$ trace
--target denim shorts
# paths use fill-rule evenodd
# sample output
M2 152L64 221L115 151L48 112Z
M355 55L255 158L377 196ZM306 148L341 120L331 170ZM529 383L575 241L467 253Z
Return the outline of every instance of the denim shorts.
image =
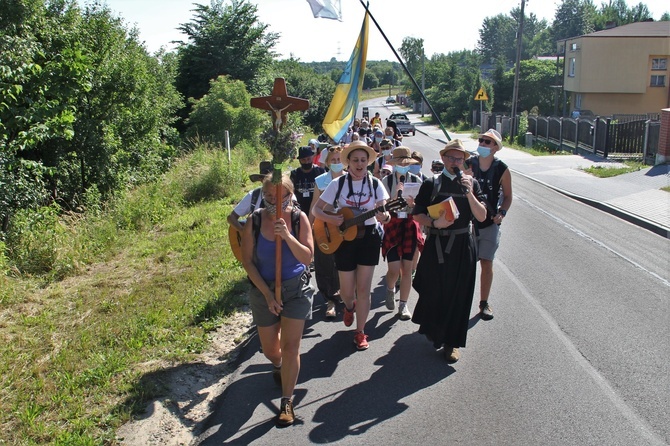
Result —
M315 290L310 281L310 273L304 272L292 278L283 281L281 287L281 292L283 305L283 309L279 316L274 315L269 311L267 302L261 292L254 286L252 286L249 295L249 301L255 325L263 327L267 326L271 326L279 322L281 317L296 319L308 320L312 318L312 309L313 295ZM266 281L273 293L275 289L275 281Z
M479 233L477 238L478 248L478 255L480 259L493 261L499 245L501 234L500 225L493 224L483 228L478 229Z

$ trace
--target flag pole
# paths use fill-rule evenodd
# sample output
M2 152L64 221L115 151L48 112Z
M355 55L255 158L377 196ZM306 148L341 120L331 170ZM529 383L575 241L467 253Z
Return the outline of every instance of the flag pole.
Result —
M360 0L360 2L366 10L370 17L389 46L398 60L400 64L409 77L416 88L420 93L422 98L428 106L433 116L437 121L441 130L442 130L448 141L451 141L451 138L445 128L438 115L435 111L430 103L424 94L423 90L419 87L416 81L388 39L378 23L363 0Z

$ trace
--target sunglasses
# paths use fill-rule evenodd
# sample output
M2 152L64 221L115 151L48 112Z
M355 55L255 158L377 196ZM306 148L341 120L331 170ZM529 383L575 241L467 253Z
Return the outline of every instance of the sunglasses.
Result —
M339 146L329 147L328 150L330 152L341 152L342 150L343 149Z
M488 145L492 143L493 141L490 139L480 138L478 139L479 143L487 144Z

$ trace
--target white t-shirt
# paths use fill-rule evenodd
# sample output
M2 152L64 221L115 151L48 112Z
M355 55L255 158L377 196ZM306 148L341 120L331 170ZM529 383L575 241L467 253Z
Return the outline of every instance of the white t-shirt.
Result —
M252 193L253 195L255 189L246 194L243 198L235 207L233 211L239 216L244 216L248 215L251 211L252 197ZM258 195L258 198L254 208L255 209L259 208L261 204L263 198L262 187L261 191Z
M388 200L389 196L385 188L379 180L373 178L369 175L362 180L352 181L353 190L353 194L349 196L350 191L348 175L344 175L344 183L337 202L337 207L341 208L345 207L354 208L364 211L372 210L376 208L376 203L382 200ZM339 186L339 178L331 182L322 194L319 199L328 204L332 204ZM376 220L373 216L365 221L365 225L376 225ZM375 197L375 192L370 181L375 179L376 185L376 200Z

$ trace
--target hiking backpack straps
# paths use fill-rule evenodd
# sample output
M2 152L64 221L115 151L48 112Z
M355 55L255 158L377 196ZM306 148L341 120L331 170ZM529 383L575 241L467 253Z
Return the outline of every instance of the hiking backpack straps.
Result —
M338 187L332 205L334 209L338 209L338 201L346 179L349 178L349 186L350 190L349 192L350 196L353 192L353 189L351 177L347 174L342 176L338 178ZM367 176L369 189L370 189L370 195L374 194L375 202L377 202L377 193L378 181L376 178L372 178L372 181L370 181L370 175L368 172Z
M260 208L251 214L252 229L252 233L254 242L254 263L257 263L256 249L255 249L260 231L261 219ZM291 226L295 237L299 239L300 230L300 226L301 210L293 207L291 211Z
M262 191L262 187L258 187L260 188L257 188L252 191L251 200L250 214L253 213L256 208L256 204ZM263 203L261 201L259 208L263 207Z

